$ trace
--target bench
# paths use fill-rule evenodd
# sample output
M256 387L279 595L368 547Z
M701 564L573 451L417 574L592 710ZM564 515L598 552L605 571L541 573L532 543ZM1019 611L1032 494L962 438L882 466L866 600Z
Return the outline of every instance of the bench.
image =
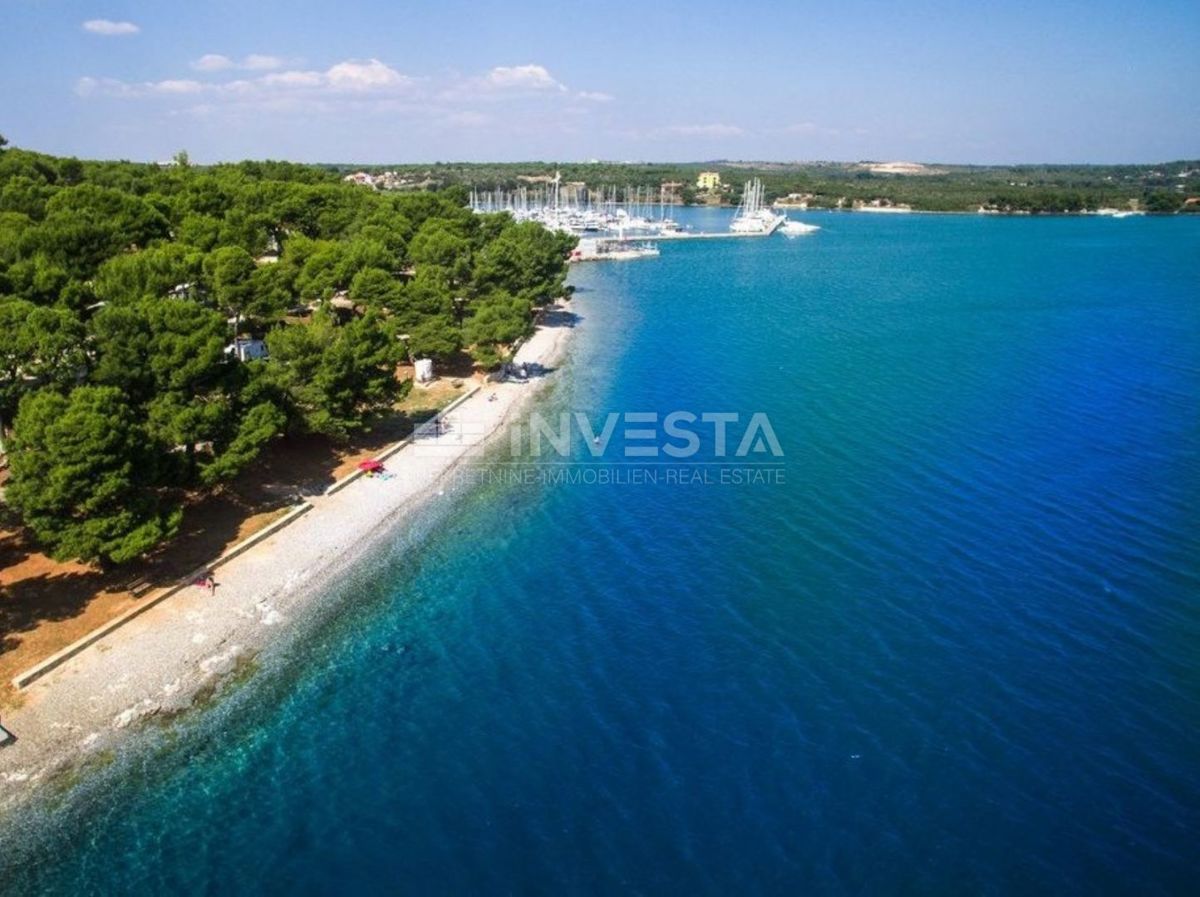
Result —
M144 575L131 580L123 587L135 597L140 597L151 589L153 585L148 576Z

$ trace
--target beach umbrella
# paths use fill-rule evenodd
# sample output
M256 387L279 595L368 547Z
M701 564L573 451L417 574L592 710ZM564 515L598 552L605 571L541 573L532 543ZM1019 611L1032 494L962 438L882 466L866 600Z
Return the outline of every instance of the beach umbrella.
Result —
M381 461L370 459L372 460L365 460L359 463L358 468L364 471L376 471L384 469Z

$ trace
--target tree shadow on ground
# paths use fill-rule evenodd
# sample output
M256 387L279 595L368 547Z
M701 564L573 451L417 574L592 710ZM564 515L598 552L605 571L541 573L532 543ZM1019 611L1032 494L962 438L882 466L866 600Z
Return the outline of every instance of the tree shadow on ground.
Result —
M68 620L83 613L94 599L106 595L137 600L174 583L220 556L228 548L272 522L305 497L319 495L340 478L352 472L358 460L378 452L411 435L415 428L438 412L433 408L385 414L371 421L368 428L340 444L321 436L293 436L273 442L251 466L232 482L210 494L177 495L185 509L178 536L140 560L107 570L95 565L54 561L41 552L28 531L11 520L0 520L0 656L17 648L22 642L21 634L36 629L40 624Z
M553 307L545 310L539 318L539 325L549 328L556 328L560 327L573 328L583 321L582 316L575 312L562 307Z
M114 581L112 575L84 565L59 563L40 553L23 532L15 530L2 530L0 534L0 654L14 649L20 642L16 634L29 631L43 622L65 620L79 614L99 592L113 589Z

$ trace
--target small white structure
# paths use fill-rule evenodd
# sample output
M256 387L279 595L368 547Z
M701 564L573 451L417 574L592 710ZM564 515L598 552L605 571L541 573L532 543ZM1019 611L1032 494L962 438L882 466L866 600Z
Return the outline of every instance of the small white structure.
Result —
M225 354L242 362L267 358L268 354L267 346L262 339L238 338L231 344L225 347Z
M414 364L415 372L415 378L418 383L425 383L430 382L434 379L433 364L432 359L426 358L416 360Z
M355 304L349 295L347 290L338 290L329 300L329 305L336 309L354 311Z

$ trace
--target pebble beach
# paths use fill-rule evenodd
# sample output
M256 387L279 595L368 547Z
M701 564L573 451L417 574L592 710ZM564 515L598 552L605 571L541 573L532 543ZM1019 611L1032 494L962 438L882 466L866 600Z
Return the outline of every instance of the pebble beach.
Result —
M480 453L554 376L549 375L484 384L433 423L418 430L411 442L387 456L385 476L360 477L333 493L309 499L313 509L219 568L215 591L199 586L182 589L27 686L22 707L6 715L2 723L16 738L0 752L0 813L9 810L37 792L38 784L82 765L126 740L146 721L187 711L201 694L209 695L269 643L283 639L315 610L333 582L386 532L428 511L432 502L453 500L455 490L446 488L455 469ZM552 308L513 359L517 368L552 369L562 358L575 317L560 308Z

